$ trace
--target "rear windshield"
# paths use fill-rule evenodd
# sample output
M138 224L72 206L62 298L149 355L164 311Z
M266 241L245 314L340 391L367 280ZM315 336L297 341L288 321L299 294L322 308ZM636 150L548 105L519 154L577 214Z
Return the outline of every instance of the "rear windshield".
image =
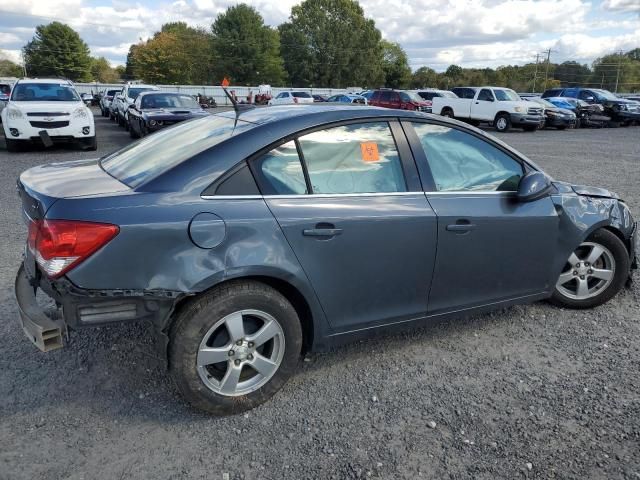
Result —
M300 98L312 98L311 95L305 92L292 92L293 97Z
M20 83L14 87L11 100L16 101L79 101L80 98L74 88L67 84L61 83Z
M165 172L186 160L238 134L253 128L255 124L236 120L232 117L213 115L196 120L183 122L171 127L161 130L103 158L100 163L105 171L130 187L134 188Z

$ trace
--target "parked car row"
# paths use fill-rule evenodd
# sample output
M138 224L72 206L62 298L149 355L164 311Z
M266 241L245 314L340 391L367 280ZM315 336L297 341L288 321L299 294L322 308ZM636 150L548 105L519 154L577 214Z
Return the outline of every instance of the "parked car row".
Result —
M193 96L184 93L160 91L158 87L151 85L127 84L120 90L104 90L100 106L103 116L108 117L129 132L131 138L139 138L176 123L209 114Z

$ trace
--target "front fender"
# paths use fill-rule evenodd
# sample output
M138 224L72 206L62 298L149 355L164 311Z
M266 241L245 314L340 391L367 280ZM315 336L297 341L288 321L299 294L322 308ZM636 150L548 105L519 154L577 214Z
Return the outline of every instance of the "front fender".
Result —
M570 254L595 231L601 228L610 228L616 230L624 240L625 245L631 256L634 250L632 243L632 234L634 227L634 221L628 208L625 204L617 199L572 194L560 194L552 196L559 218L560 224L559 247L553 271L556 276L560 274L565 263Z

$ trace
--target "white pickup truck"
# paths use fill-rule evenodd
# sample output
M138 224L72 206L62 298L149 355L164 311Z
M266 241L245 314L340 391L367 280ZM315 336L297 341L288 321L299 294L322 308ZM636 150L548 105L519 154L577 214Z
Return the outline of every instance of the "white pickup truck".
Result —
M498 131L504 132L513 127L518 127L528 131L534 131L544 124L544 115L543 108L522 100L515 91L506 88L488 87L458 87L451 90L460 98L436 97L432 100L432 112L444 116L461 119L476 124L483 122L491 123Z

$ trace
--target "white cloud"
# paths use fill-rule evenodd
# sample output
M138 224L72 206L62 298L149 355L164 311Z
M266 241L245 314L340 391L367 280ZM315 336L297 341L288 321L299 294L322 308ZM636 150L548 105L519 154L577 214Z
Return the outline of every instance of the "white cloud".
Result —
M590 0L359 0L366 16L375 20L385 38L398 42L407 50L413 68L426 65L442 70L452 63L468 66L492 66L533 61L535 54L546 48L554 48L553 61L574 59L587 63L602 55L618 49L631 49L640 45L640 17L632 13L640 10L640 0L607 0L599 7L593 7ZM229 6L237 4L238 0L159 0L155 3L134 3L123 0L101 0L100 7L85 0L3 0L0 11L0 44L7 50L17 52L33 35L35 26L55 19L70 24L90 46L92 54L104 56L115 64L123 64L130 44L149 38L165 22L184 21L191 25L209 28L215 17ZM295 0L245 0L261 13L267 24L275 26L287 20Z

